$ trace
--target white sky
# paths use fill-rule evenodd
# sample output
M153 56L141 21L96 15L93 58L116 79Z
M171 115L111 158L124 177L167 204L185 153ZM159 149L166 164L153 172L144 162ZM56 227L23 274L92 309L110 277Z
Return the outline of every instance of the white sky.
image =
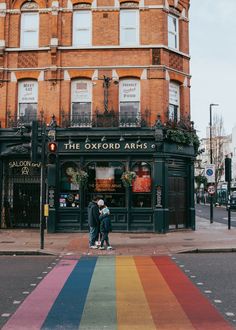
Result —
M191 66L191 118L195 123L195 127L200 137L206 137L206 128L209 124L209 107L210 103L217 103L220 105L214 108L213 112L216 112L223 117L225 131L227 135L232 132L232 126L236 125L236 29L236 0L190 0L190 44Z

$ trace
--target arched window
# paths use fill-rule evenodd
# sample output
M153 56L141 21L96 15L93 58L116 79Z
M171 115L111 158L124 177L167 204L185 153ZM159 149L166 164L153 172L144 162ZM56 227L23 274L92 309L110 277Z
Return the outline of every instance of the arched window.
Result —
M178 19L177 17L172 15L168 15L168 46L173 49L179 49L179 32L178 23Z
M133 182L132 187L132 206L135 207L150 207L152 206L151 181L151 167L148 163L141 161L143 162L138 162L133 165L132 170L136 173L136 177Z
M122 79L119 84L119 102L120 108L119 106L120 116L120 126L134 126L132 127L140 126L141 121L140 114L140 83L138 79Z
M71 117L72 125L74 126L78 126L82 127L91 126L92 121L91 118L92 91L92 84L90 80L86 79L79 79L81 80L76 80L72 81L71 88Z
M179 120L180 116L180 88L179 84L174 82L170 82L169 87L169 120L177 122Z
M19 81L18 88L18 119L23 122L28 123L32 121L37 119L38 97L38 82L35 80L21 80L23 81Z
M90 10L76 10L73 14L73 45L74 47L87 46L91 46L92 42L92 14ZM74 9L77 9L77 7L74 7Z
M110 207L125 207L125 188L122 182L121 177L125 169L125 165L123 163L115 161L98 161L96 162L92 162L87 165L86 170L88 174L88 181L86 199L87 204L92 200L92 196L94 193L98 194L105 200L106 204Z
M23 48L27 48L25 49L34 48L38 48L39 44L39 19L38 6L36 3L32 2L27 2L21 8L22 12L21 17L21 26L20 47Z

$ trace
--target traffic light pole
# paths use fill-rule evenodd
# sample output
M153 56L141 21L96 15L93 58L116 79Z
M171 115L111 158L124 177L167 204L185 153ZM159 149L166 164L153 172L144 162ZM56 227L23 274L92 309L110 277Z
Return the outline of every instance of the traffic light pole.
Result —
M41 159L41 173L40 192L40 249L44 249L44 232L45 226L44 215L45 195L46 192L45 187L45 181L46 173L45 169L46 169L45 155L46 133L46 127L45 123L43 123L42 130L42 136L41 140L42 144Z

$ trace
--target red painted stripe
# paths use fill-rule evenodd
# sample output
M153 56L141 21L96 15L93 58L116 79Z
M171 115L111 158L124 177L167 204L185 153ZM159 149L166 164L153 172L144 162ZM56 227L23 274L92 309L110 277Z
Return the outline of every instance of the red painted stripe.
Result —
M176 265L169 257L152 257L155 263L165 279L174 294L192 323L196 329L203 330L232 330L233 328L229 324L221 315L210 303L207 299L199 290L188 278Z
M25 300L20 306L15 313L9 320L2 329L5 330L39 330L41 327L48 313L70 274L78 261L70 260L63 260L44 278L36 288Z

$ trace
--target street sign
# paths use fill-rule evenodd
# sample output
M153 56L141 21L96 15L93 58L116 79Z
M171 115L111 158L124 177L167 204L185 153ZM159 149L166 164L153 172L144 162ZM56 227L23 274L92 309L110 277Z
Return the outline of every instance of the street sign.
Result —
M211 195L215 194L215 187L213 186L209 186L208 189L208 193Z
M205 176L207 179L208 183L214 183L215 181L215 165L213 164L207 164L209 165L205 165Z

